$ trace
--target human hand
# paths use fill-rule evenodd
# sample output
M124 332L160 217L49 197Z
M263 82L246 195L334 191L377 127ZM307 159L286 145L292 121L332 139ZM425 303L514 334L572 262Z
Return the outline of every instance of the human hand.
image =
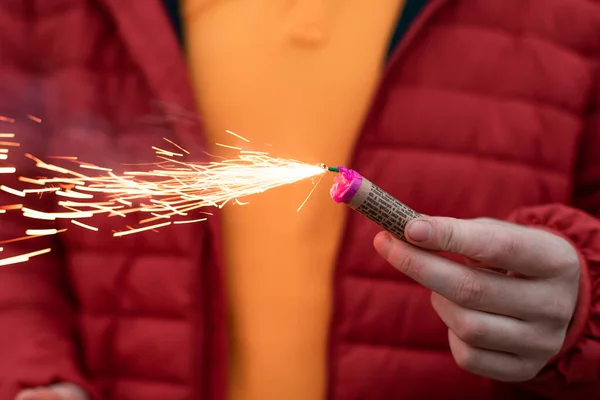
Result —
M15 400L88 400L88 398L84 391L76 385L68 383L62 383L46 387L26 389L20 392L15 398Z
M567 241L546 231L489 219L464 220L440 217L425 217L411 221L406 228L406 239L415 246L395 239L385 232L377 235L374 241L375 248L389 263L408 276L433 291L431 299L434 309L448 328L449 345L455 360L460 367L478 375L502 381L526 381L536 376L552 357L559 353L576 306L579 286L579 261L577 252ZM465 256L470 266L460 264L437 255L433 251L450 252Z

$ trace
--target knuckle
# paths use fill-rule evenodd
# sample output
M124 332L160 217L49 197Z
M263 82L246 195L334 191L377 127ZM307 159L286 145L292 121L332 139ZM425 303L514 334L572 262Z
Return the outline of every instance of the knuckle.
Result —
M573 278L579 281L580 273L580 263L579 256L577 252L571 245L561 238L561 239L565 244L564 250L558 258L559 260L559 267L563 270L565 275Z
M572 273L579 278L580 272L580 263L579 254L573 248L569 248L565 253L563 257L563 263L566 267L567 271Z
M471 316L467 316L458 321L459 323L456 329L455 333L462 341L471 345L474 346L481 344L486 335L486 331L484 326L478 318Z
M456 235L455 234L455 228L452 224L447 224L442 231L443 232L441 236L439 245L442 250L452 252L458 252L458 246L455 239Z
M545 341L541 347L541 350L547 360L557 355L562 350L563 342L564 338L552 338L552 339Z
M504 236L500 241L500 254L515 254L518 250L519 245L518 244L516 240L515 240L511 237Z
M494 233L496 234L492 235L493 239L497 244L493 247L491 242L489 248L496 248L498 249L490 254L490 262L496 264L500 264L500 257L505 257L508 255L517 254L519 249L519 245L517 241L513 236L499 233Z
M575 309L575 302L566 301L564 296L554 296L548 300L543 310L544 317L552 327L562 328L567 326L571 320Z
M566 238L557 235L546 231L535 231L539 236L543 235L545 239L545 242L549 243L548 247L554 248L553 255L557 263L564 265L575 265L579 264L579 256L577 252L569 242Z
M481 246L475 257L477 259L489 265L500 265L507 255L514 254L518 251L519 244L512 235L506 233L504 230L495 229L490 231L482 241Z
M479 261L484 263L491 264L493 254L492 253L492 249L494 249L494 245L496 242L497 232L494 230L492 230L482 239L480 243L474 251L473 258Z
M469 371L473 371L475 369L474 366L475 364L474 359L473 352L469 350L465 350L455 356L455 360L458 366L465 370Z
M554 319L553 317L554 322L561 326L567 326L570 322L572 318L574 312L575 306L574 304L572 305L565 301L558 303L555 307L554 314L553 312Z
M397 251L392 254L391 261L394 266L400 271L414 279L418 280L418 268L416 268L414 259L409 252L403 252Z
M455 361L458 366L464 370L473 373L477 373L479 369L479 358L475 349L471 348L466 348L462 351L455 355Z
M546 361L559 353L562 348L563 342L565 335L558 334L555 330L550 330L546 327L538 324L528 325L528 328L519 335L519 339L521 348L521 353L524 354L535 357L542 358Z
M471 308L476 307L482 304L483 294L483 289L477 273L473 270L467 269L457 281L452 294L453 300L457 303L465 307Z
M529 381L534 378L538 374L542 367L542 363L536 362L531 361L529 362L524 362L521 367L515 375L514 381L521 382Z
M533 238L526 246L533 248L543 261L543 264L548 273L557 276L579 279L580 267L579 255L570 243L562 237L553 234L549 232L535 230L534 228L530 228L530 232L535 233L527 237ZM538 240L533 240L534 237Z
M474 220L481 223L497 225L502 226L507 226L508 223L502 220L497 219L493 218L485 217L479 217Z

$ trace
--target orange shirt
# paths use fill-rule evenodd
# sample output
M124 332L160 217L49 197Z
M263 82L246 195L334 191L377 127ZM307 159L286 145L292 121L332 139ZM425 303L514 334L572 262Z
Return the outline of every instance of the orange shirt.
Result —
M251 150L266 150L275 155L315 163L346 164L382 69L386 48L404 0L235 0L185 0L183 6L184 28L192 78L209 141L239 145ZM330 200L327 190L330 186L326 180L300 212L295 212L311 189L311 182L306 182L280 188L246 199L251 204L243 206L226 206L223 210L223 235L226 257L228 299L230 307L231 347L230 396L231 400L317 400L323 398L326 381L326 345L330 313L331 277L346 209ZM225 133L230 129L252 141L248 145ZM232 156L236 154L221 148L214 148L211 152Z

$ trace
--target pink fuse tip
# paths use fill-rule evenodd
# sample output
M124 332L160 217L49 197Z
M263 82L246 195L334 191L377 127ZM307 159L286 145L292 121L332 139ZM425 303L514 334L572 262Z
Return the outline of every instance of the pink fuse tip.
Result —
M339 173L334 180L334 183L330 190L331 198L337 203L346 203L350 201L358 191L362 182L362 176L355 171L341 166L339 166Z

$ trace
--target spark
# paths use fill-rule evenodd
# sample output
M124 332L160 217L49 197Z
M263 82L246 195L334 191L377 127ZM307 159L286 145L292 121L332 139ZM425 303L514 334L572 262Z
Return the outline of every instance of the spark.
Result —
M99 167L94 165L86 164L81 164L81 168L93 169L103 171L107 171L109 172L113 170L111 168Z
M69 190L65 191L59 190L55 191L56 195L65 197L83 199L90 199L94 197L94 195L81 193Z
M235 150L242 151L242 148L234 146L222 144L220 143L216 143L216 145L221 147Z
M93 216L93 212L83 212L79 211L73 212L56 212L48 213L30 209L23 207L23 212L34 215L38 215L38 218L43 219L61 219L84 218L89 218Z
M42 119L38 117L37 117L29 114L28 113L27 118L35 122L40 123L42 122Z
M40 236L53 235L62 232L66 231L66 229L61 230L53 229L29 229L26 231L26 235L31 236Z
M25 262L29 261L32 257L48 253L51 251L51 248L46 248L41 250L40 250L20 255L6 258L4 259L0 259L0 266L3 266L12 264Z
M76 220L69 221L75 225L82 227L86 229L94 231L98 231L99 229L95 227L88 225Z
M141 232L143 231L156 229L158 228L167 226L171 224L171 221L163 223L162 223L150 226L143 227L135 229L131 229L127 231L123 231L117 232L114 233L113 236L118 237Z
M42 181L38 179L33 179L21 176L17 179L20 181L27 183L29 183L42 186L45 184L44 181ZM27 193L27 189L23 191ZM50 189L52 189L51 187Z
M12 204L10 205L4 205L0 206L0 209L5 210L20 210L24 207L23 206L22 204Z
M172 152L159 148L155 146L151 146L153 147L151 148L157 152L157 154L169 156L171 157L176 156L182 157L183 155L179 153Z
M22 192L26 194L29 193L37 193L52 192L56 192L60 191L60 188L58 187L49 187L49 188L29 189L24 189Z
M11 239L1 241L0 244L5 244L17 242L27 240L36 238L38 236L21 236L23 237L19 237Z
M234 131L227 130L226 132L229 134L234 136L248 143L250 142L249 140L233 132Z
M4 191L11 194L21 197L25 197L26 194L24 192L14 189L11 188L4 185L0 185L0 190Z
M313 187L305 199L298 208L297 211L298 212L302 209L314 192L315 190L318 186L322 179L324 175L322 175L317 182Z
M78 158L79 157L71 156L49 156L48 158L56 159L69 160L77 160Z
M163 138L163 140L167 141L169 143L182 151L187 154L190 154L190 152L184 148L180 146L172 141L166 138Z
M217 143L218 146L237 151L237 155L229 159L213 156L212 160L204 162L190 162L186 160L191 153L168 139L163 139L173 147L172 150L152 145L156 158L155 162L132 164L122 164L125 170L116 172L109 168L81 161L75 156L51 156L45 160L27 153L25 157L32 161L40 172L32 176L18 176L20 183L34 186L19 190L1 184L1 190L17 197L40 196L53 205L51 211L43 210L34 205L15 204L0 206L1 213L18 211L30 220L53 221L68 219L70 223L81 228L96 232L103 229L80 221L98 215L120 218L133 214L138 215L137 223L112 231L112 237L121 237L147 231L156 231L166 226L205 222L212 214L206 210L212 208L220 209L229 204L246 205L241 199L282 186L310 179L314 186L297 211L302 209L327 171L322 165L271 156L268 152L246 150L240 147ZM43 236L60 234L68 229L34 229L26 229L26 236L2 241L0 245ZM0 265L23 262L30 258L32 254L0 259ZM0 167L0 173L16 173L15 167ZM226 132L245 142L250 141L235 133Z
M199 218L201 219L191 220L175 221L174 224L184 224L193 223L202 222L207 220L207 218Z
M53 216L41 213L35 212L24 211L23 214L24 217L35 219L44 220L54 221L57 219Z

